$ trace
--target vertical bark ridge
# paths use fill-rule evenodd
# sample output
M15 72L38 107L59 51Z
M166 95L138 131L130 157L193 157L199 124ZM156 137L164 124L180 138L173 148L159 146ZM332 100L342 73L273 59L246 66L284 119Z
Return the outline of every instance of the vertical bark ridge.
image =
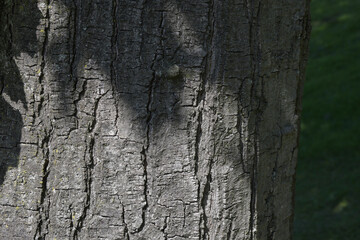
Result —
M46 197L47 199L48 190L47 185L48 187L48 177L50 173L49 165L50 159L50 144L53 131L53 129L51 129L46 135L42 141L40 148L40 149L44 150L43 151L44 160L42 170L43 175L40 183L41 185L41 193L39 203L39 216L38 223L34 238L35 239L36 237L45 238L47 233L47 230L49 223L50 198L48 198L48 205L46 209L45 202Z
M142 159L143 172L144 182L144 198L145 202L142 208L142 222L139 228L134 233L140 233L144 228L146 224L146 217L149 206L148 187L148 159L149 161L148 152L150 147L151 141L152 122L153 110L154 95L158 74L156 70L156 64L160 59L162 55L163 58L163 52L161 56L158 51L164 52L163 40L164 32L165 31L164 24L164 11L159 12L160 16L160 22L158 28L160 31L160 46L156 50L154 54L150 68L152 72L152 77L148 85L148 89L147 94L148 92L146 107L147 115L146 120L145 137L146 137L145 141L145 145L141 151ZM144 16L142 11L141 18ZM146 2L144 1L143 5L145 6Z
M47 233L49 222L50 198L46 209L45 200L47 197L48 191L47 187L48 183L48 177L50 173L50 147L53 130L52 124L50 122L51 129L44 129L44 135L40 145L38 149L42 149L43 155L44 157L42 171L43 176L40 182L41 186L41 192L39 202L38 211L39 211L37 228L36 229L34 239L38 237L41 238L45 238ZM40 100L37 111L39 118L46 113L42 110L45 99L45 73L44 73L46 62L46 57L49 38L50 20L50 15L49 8L50 0L46 0L46 8L44 32L44 38L40 55L40 64L39 75L38 80L41 87L40 94Z
M194 167L195 171L195 175L198 180L198 198L200 202L201 211L199 224L199 239L209 239L209 233L208 218L206 212L206 207L208 203L208 199L210 194L212 177L211 174L213 162L212 157L209 161L209 166L207 170L206 179L204 184L204 188L200 191L201 185L201 180L198 175L199 161L203 161L206 159L199 159L199 148L201 143L202 133L204 113L204 109L205 105L207 89L209 89L208 83L214 82L212 69L213 65L213 60L214 37L215 20L214 15L214 0L208 2L207 31L208 37L206 42L207 50L206 48L207 54L204 59L203 72L200 76L202 81L200 85L200 90L197 97L198 115L196 132L195 147L195 165Z
M91 187L91 180L92 182L91 175L91 170L92 166L87 163L86 158L86 154L84 154L85 170L85 180L84 178L85 184L85 188L84 190L86 194L85 202L80 216L77 221L76 225L74 229L72 239L75 240L79 239L79 235L83 227L87 212L90 207ZM86 146L85 151L86 152L90 153L90 159L92 158L91 154L92 154L94 142L93 138L91 138L88 146ZM74 225L73 219L71 221L70 225ZM72 213L72 218L73 218L74 215Z
M256 239L256 211L257 213L256 202L258 201L257 196L257 171L259 159L259 131L258 122L261 121L261 110L263 103L263 96L260 72L259 67L261 60L261 51L259 43L259 26L258 19L261 7L261 0L257 1L253 1L247 2L249 25L249 43L251 59L251 84L250 97L251 101L250 110L253 114L250 113L249 117L249 121L255 125L253 134L254 134L253 140L254 156L252 165L251 170L251 185L250 216L249 228L250 236L250 240ZM259 90L260 92L260 97L259 94Z
M85 151L88 153L88 162L85 158L85 179L84 177L85 185L85 190L86 196L85 201L81 215L78 220L77 225L74 232L73 239L79 239L79 235L83 227L86 218L90 209L91 205L92 184L93 180L93 173L95 165L94 149L96 138L96 128L98 117L97 118L99 104L101 100L109 91L109 90L96 99L94 107L93 115L93 119L91 124L89 127L88 131L89 138L89 142Z

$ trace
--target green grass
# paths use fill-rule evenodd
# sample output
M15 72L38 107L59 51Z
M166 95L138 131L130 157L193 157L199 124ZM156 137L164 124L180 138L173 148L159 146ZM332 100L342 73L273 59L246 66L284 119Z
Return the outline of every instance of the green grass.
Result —
M310 56L307 68L307 77L304 91L302 121L302 128L297 176L294 240L307 240L311 239L322 240L355 240L360 239L360 0L313 0L311 4L313 30L310 43Z

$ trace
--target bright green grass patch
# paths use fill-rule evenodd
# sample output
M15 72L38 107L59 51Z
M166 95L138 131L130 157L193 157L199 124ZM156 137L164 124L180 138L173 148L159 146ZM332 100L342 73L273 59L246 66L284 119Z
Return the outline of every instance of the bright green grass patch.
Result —
M360 0L313 0L311 4L313 29L310 44L310 56L307 68L307 78L304 91L301 139L297 176L294 239L299 240L353 240L360 239L360 97Z

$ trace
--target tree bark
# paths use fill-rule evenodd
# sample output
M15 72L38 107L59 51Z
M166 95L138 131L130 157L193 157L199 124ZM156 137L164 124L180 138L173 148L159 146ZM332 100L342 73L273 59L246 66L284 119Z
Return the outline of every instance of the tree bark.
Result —
M3 0L1 4L1 37L0 164L0 239L207 239L220 240L291 239L294 202L294 184L297 156L302 85L304 77L309 35L309 0L294 1L246 0L197 0L140 1L122 0L55 0Z

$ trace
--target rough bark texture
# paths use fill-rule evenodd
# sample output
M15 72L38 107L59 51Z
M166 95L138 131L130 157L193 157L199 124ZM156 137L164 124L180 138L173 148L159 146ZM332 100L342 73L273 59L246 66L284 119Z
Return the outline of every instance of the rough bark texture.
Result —
M221 240L290 239L292 230L294 182L298 143L299 114L309 31L309 0L212 0L208 1L180 0L155 1L143 0L58 0L1 0L0 65L1 69L0 128L0 239L173 239L206 239Z

